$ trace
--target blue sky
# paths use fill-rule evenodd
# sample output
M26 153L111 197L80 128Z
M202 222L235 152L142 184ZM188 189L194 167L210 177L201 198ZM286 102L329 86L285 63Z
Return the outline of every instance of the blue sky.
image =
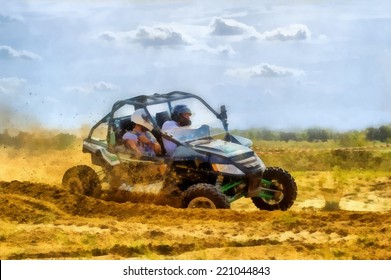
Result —
M85 124L91 125L108 112L116 100L141 94L164 93L175 90L187 91L200 95L216 108L225 103L228 110L231 128L267 127L273 129L288 129L320 127L342 130L359 129L391 123L391 0L362 1L312 1L308 0L230 1L176 1L172 0L148 1L35 1L1 0L0 21L0 131L10 126L22 129L31 125L38 125L65 130Z

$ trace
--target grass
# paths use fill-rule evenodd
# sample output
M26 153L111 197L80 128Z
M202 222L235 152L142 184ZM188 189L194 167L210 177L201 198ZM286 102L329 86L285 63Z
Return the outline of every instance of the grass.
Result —
M390 145L381 145L375 144L362 147L346 147L340 146L336 141L322 142L301 142L291 141L287 142L279 141L255 141L253 147L254 149L265 163L268 166L278 166L291 171L330 171L337 166L343 170L354 170L358 169L365 170L376 170L391 171L391 152Z
M391 149L383 146L379 147L374 146L365 148L361 147L360 150L352 149L346 149L340 146L334 141L323 142L269 141L255 141L253 147L258 154L267 166L279 166L291 172L308 171L331 171L338 166L343 172L356 170L365 171L391 171ZM31 149L19 149L12 147L4 146L0 151L0 181L25 180L36 182L56 185L60 184L64 173L70 167L81 164L91 165L90 155L82 153L81 143L83 142L79 138L75 145L65 150L57 150L53 149L32 151ZM94 167L97 171L100 167Z

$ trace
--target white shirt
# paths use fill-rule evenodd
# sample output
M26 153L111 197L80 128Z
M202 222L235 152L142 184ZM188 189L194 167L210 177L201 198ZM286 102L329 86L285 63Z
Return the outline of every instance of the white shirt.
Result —
M145 135L151 142L155 143L156 141L150 132L142 133L137 133L128 131L122 136L123 140L128 140L135 141L138 148L142 155L151 156L155 156L155 153L152 148L151 148L147 145L140 143L139 139L137 138L141 135Z
M163 144L166 151L166 154L172 156L174 153L177 146L176 144L164 138L163 139ZM170 120L163 123L162 130L163 133L173 129L179 127L178 123L174 121Z

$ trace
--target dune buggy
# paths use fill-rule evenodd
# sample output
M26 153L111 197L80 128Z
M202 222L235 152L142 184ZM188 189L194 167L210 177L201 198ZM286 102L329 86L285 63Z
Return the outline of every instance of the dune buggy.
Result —
M250 198L257 208L265 210L288 210L293 204L297 195L297 188L294 178L286 171L278 167L267 167L251 148L252 141L243 137L231 134L228 129L227 111L224 105L220 107L220 113L215 110L199 96L185 92L176 91L164 94L142 95L118 101L112 106L112 110L92 127L88 136L83 143L83 152L91 154L92 164L103 168L99 173L87 165L78 165L67 170L63 177L63 185L72 192L119 202L131 201L136 194L153 193L157 198L156 203L185 208L230 208L231 203L243 197ZM153 124L152 132L163 148L161 155L137 157L127 151L122 140L122 135L132 127L131 116L134 111L140 108L144 109ZM173 106L184 103L193 110L192 125L163 132L161 128L163 123L170 119ZM162 141L164 138L178 145L173 156L166 155ZM257 192L250 195L250 189ZM104 181L108 187L102 188Z

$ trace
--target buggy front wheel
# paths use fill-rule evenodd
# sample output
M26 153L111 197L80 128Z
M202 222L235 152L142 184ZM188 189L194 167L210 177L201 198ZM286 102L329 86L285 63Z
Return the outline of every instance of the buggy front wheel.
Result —
M270 211L277 210L282 210L284 211L290 208L293 204L296 198L297 194L297 187L294 179L288 172L281 168L277 167L268 167L265 171L262 178L270 182L267 186L263 186L263 190L259 197L253 197L251 198L253 202L256 207L262 210L266 210Z

